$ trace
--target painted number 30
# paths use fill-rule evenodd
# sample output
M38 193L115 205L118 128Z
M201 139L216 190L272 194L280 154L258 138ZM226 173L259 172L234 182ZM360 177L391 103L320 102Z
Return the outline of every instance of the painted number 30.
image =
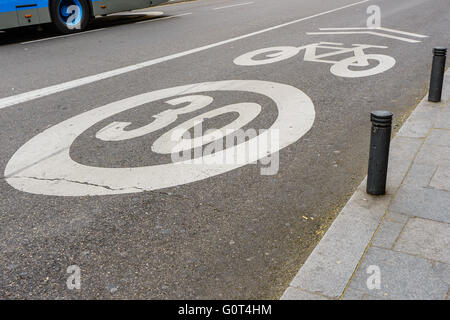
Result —
M7 182L16 189L29 193L62 196L75 196L121 194L155 190L185 184L215 176L267 157L269 153L275 153L300 139L312 127L315 117L314 105L309 97L299 89L288 85L263 81L255 81L233 80L233 81L208 82L177 87L146 93L109 104L86 112L62 122L48 129L31 139L16 152L6 166L5 175ZM127 122L114 122L97 132L96 138L106 141L119 141L136 138L164 128L175 121L180 114L188 114L211 104L212 98L204 94L208 92L222 92L238 91L259 94L270 98L277 106L278 116L269 130L245 142L220 151L225 157L228 153L241 154L251 150L258 150L246 156L246 163L198 165L187 162L182 162L140 167L122 168L109 168L88 166L74 161L70 155L71 145L81 134L97 123L122 112L153 102L163 100L169 109L155 116L151 124L132 130L123 130L131 123ZM244 126L259 115L263 107L255 103L240 103L215 109L185 122L157 139L153 145L152 150L157 153L170 154L182 138L172 144L173 131L178 128L189 130L197 120L231 112L238 113L240 117L223 128L236 129ZM279 134L279 142L276 149L258 148L258 139L265 139L271 129L277 130ZM186 102L188 106L173 108ZM207 155L202 158L211 157Z

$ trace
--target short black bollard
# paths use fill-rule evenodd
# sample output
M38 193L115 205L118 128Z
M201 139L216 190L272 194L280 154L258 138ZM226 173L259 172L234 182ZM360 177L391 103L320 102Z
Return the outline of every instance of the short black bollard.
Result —
M372 128L371 132L370 151L367 184L367 193L373 195L384 195L386 191L387 172L388 166L389 154L391 135L393 114L388 111L375 111L371 113Z
M429 96L428 100L431 102L439 102L441 101L443 82L445 70L447 48L434 48L433 53L433 59L431 75L430 83Z

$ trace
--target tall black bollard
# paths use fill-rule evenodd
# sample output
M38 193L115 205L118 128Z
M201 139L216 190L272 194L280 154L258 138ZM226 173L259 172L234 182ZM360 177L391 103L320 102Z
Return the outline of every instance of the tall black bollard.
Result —
M386 191L387 172L392 125L393 114L388 111L375 111L371 113L372 128L371 133L370 149L367 186L367 193L373 195L384 195Z
M443 83L445 68L447 48L434 48L433 53L433 59L431 76L430 83L429 96L428 100L431 102L440 102L441 100Z

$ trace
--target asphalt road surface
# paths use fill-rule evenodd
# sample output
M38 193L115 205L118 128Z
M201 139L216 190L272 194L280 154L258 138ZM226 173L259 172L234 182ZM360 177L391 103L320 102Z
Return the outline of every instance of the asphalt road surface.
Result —
M141 10L145 15L116 15L97 19L88 32L60 37L51 31L27 29L0 34L0 298L42 298L235 299L278 298L364 176L367 168L370 110L385 109L394 112L396 129L427 91L432 47L450 44L450 13L447 0L358 1L354 0L200 0ZM243 129L277 129L280 136L279 169L276 165L276 153L270 153L275 175L261 174L269 166L254 158L240 165L174 164L167 149L171 145L161 136L193 118L204 119L203 130L217 128L238 122ZM367 30L368 6L380 6L382 29ZM81 289L69 290L67 267L77 265L81 273ZM333 48L357 48L333 55L319 56L338 50ZM272 47L281 48L247 53Z

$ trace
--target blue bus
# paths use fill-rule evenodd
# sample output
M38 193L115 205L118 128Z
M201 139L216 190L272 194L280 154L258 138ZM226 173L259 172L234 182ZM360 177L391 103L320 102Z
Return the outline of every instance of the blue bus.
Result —
M0 0L0 30L24 26L51 23L55 26L58 31L62 33L72 33L84 30L95 16L127 11L149 7L161 4L170 0Z

